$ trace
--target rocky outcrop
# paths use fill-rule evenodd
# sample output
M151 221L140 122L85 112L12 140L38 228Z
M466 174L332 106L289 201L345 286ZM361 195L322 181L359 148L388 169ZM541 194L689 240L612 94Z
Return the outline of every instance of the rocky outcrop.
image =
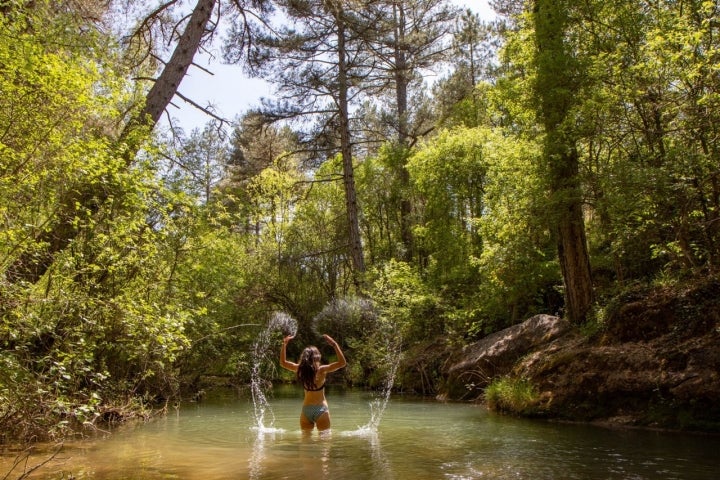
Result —
M483 390L493 379L510 373L519 360L532 352L542 348L569 333L572 329L568 322L555 316L545 315L536 315L523 322L492 334L464 348L460 354L448 362L444 373L445 383L440 392L440 398L459 399L475 399L482 395Z
M536 412L548 417L644 426L711 431L720 431L720 296L720 282L710 281L683 291L665 291L645 292L637 297L628 299L611 312L603 331L594 337L568 336L553 345L547 345L522 359L513 370L513 375L528 379L538 388L541 395Z
M529 379L538 389L540 397L535 414L572 420L597 421L648 426L713 430L720 426L720 353L718 349L718 339L711 335L670 345L663 340L648 342L629 342L613 345L595 345L586 341L578 342L565 341L551 347L539 350L519 362L513 372L516 376Z
M467 347L447 364L443 396L454 399L478 399L490 381L502 375L529 380L539 395L531 414L550 418L719 432L720 426L720 280L711 280L684 289L646 290L628 294L607 309L607 318L595 334L582 333L556 317L536 316L522 323L491 335Z

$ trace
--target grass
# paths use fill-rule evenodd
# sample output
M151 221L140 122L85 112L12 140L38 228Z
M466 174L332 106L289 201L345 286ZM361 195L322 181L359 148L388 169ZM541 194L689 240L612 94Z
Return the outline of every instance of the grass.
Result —
M485 390L485 399L489 409L506 413L522 415L527 415L532 414L536 407L539 399L539 394L536 388L526 379L517 379L508 377L504 377L493 381Z

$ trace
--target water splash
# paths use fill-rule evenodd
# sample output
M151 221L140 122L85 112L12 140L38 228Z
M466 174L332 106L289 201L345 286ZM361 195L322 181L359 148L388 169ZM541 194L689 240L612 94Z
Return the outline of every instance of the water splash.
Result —
M385 364L389 366L382 388L378 394L370 401L370 420L362 429L367 429L371 431L376 431L381 421L383 415L388 405L394 384L401 357L400 342L393 339L388 339L388 349L385 358Z
M347 432L352 435L370 435L376 432L390 399L402 353L401 352L402 337L399 326L391 320L379 314L375 304L367 298L355 297L333 299L313 320L313 328L318 335L323 332L330 332L336 339L343 338L364 338L373 343L378 352L383 352L383 359L380 363L387 367L381 389L374 396L370 403L370 418L367 424L352 432Z
M272 331L280 331L283 336L296 336L298 327L297 321L285 312L274 312L268 325L267 330Z
M266 396L266 392L271 387L271 383L264 379L270 376L264 374L269 370L274 370L274 360L277 354L276 347L272 342L277 331L284 336L290 335L294 336L297 332L297 321L285 312L274 312L266 327L258 336L253 348L253 365L251 371L251 391L255 424L252 428L260 434L283 432L283 430L274 427L275 417Z

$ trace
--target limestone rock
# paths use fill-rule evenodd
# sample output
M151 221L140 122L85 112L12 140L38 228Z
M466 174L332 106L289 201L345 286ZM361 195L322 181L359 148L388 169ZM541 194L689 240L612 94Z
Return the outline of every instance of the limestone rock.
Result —
M492 334L464 348L458 357L451 359L445 373L446 381L441 393L442 398L459 399L476 398L482 394L482 390L495 378L509 373L521 358L563 336L572 329L567 321L554 316L541 314L534 316L523 322Z

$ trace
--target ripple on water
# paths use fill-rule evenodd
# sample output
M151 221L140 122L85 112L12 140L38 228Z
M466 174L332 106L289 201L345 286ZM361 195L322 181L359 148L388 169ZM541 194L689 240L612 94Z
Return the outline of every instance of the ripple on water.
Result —
M333 417L333 436L305 435L299 430L298 417L303 392L298 389L297 395L271 399L277 422L259 432L252 419L252 406L248 398L208 399L202 403L181 408L179 412L157 420L118 430L105 439L66 447L62 453L62 463L44 466L47 475L35 475L36 480L66 478L101 480L156 480L172 478L212 480L238 479L273 480L288 478L325 478L335 480L392 479L434 480L495 479L569 480L602 479L615 480L644 479L717 480L717 463L715 455L720 448L719 438L598 429L593 427L535 422L491 415L483 409L463 404L440 404L393 397L381 424L375 430L365 425L369 418L367 395L363 392L333 392L330 401ZM0 463L0 477L8 470Z
M365 437L376 436L378 433L377 428L372 426L362 426L355 430L345 431L340 432L341 436L352 437Z
M262 435L272 435L281 434L286 432L286 430L282 428L268 427L263 426L263 427L254 426L249 429Z

